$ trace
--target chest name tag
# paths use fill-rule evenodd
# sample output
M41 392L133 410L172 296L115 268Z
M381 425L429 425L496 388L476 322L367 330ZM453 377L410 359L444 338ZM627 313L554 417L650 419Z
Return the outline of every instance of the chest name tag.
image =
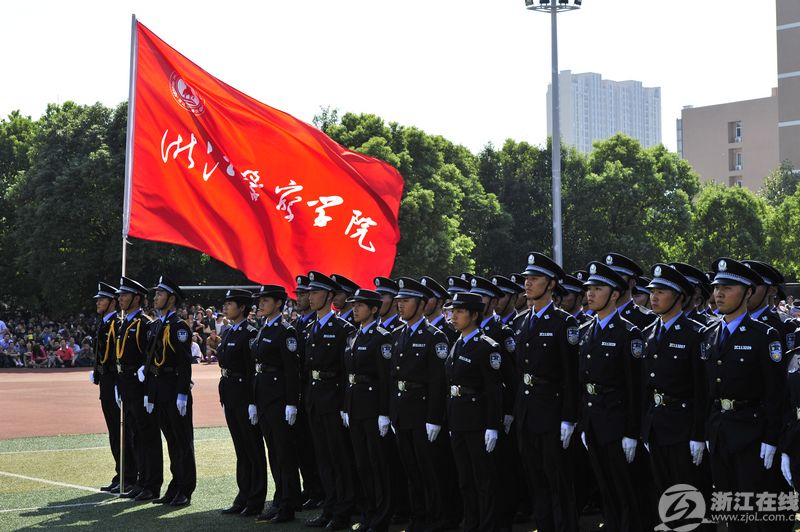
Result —
M752 350L753 348L752 346L748 345L734 345L734 350Z
M359 351L363 351L367 350L367 346L360 346L356 349Z
M328 339L335 339L336 337L336 335L323 334L323 338Z
M458 359L462 361L467 363L471 363L472 361L472 360L462 356L459 356Z
M268 338L263 338L262 341L263 342L271 343L272 341L272 339Z
M681 349L685 349L686 347L686 345L684 344L670 343L669 346L671 348Z
M234 342L228 342L227 345L229 347L233 347L237 344Z
M539 335L541 337L552 337L554 336L553 332L540 332Z
M416 344L412 344L412 348L423 348L427 345L423 343L421 344L414 343Z
M605 342L605 341L601 343L601 346L610 347L616 347L616 342Z

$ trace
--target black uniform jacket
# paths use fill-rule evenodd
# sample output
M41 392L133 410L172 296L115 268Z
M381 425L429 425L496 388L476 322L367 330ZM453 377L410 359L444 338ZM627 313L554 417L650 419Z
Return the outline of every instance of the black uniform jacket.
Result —
M465 343L460 338L451 349L445 364L446 375L449 388L448 392L447 409L448 428L452 431L483 431L487 429L498 430L502 423L502 386L500 372L502 361L499 344L487 336L476 334Z
M345 410L352 420L389 416L389 372L394 341L390 333L376 321L364 332L359 328L349 336L344 357L345 370L348 377L348 382L345 395Z
M297 406L299 398L299 355L300 343L295 328L281 316L269 325L265 324L258 332L251 351L255 373L253 381L256 400L258 405L265 407L277 401L281 402L285 405Z

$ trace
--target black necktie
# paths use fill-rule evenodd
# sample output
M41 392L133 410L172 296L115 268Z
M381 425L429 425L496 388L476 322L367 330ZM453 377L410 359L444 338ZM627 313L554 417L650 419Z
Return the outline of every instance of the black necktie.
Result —
M529 325L528 330L531 331L534 329L537 319L537 317L535 313L531 311L531 317L529 321Z
M657 335L656 340L660 342L663 338L666 332L666 329L662 322L659 328Z
M593 331L592 339L595 340L598 338L602 329L601 324L600 326L599 320L595 325Z
M723 326L720 335L720 339L719 343L721 347L727 340L730 334L727 325L723 324Z

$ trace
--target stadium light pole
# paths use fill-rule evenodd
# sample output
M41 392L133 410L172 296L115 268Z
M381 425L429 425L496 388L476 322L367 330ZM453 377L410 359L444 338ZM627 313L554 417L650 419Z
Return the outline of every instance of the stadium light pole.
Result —
M525 0L525 5L528 10L550 13L551 19L551 38L552 70L551 93L552 108L551 112L552 118L552 216L553 238L553 260L563 267L562 226L561 199L561 161L560 128L559 83L557 36L557 13L575 10L580 8L582 0Z

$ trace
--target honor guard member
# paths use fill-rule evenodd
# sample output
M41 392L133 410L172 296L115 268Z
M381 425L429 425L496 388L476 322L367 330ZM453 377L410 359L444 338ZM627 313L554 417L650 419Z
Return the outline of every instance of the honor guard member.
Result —
M145 406L146 389L139 376L139 369L146 363L146 352L151 319L140 310L148 290L140 283L127 277L122 277L117 293L121 317L117 324L116 349L116 366L118 377L119 394L123 404L125 419L132 421L133 438L138 474L138 478L133 488L121 497L151 500L159 497L163 478L163 460L162 447L157 417L149 415Z
M424 316L425 302L434 294L415 279L404 277L398 280L399 291L397 295L399 315L405 324L394 332L394 343L390 374L391 382L390 418L396 434L399 452L408 479L411 516L410 530L438 530L444 526L445 516L443 504L439 462L442 452L436 443L444 421L445 405L445 390L444 361L447 357L449 348L446 335L428 323Z
M495 275L491 277L491 282L503 292L503 296L498 300L497 309L497 313L502 324L509 327L513 327L513 320L517 317L516 308L516 304L519 294L524 294L524 289L506 277L499 275Z
M705 448L705 416L707 411L704 363L700 355L703 325L690 319L682 310L687 301L691 301L695 294L695 286L675 268L666 264L656 264L652 269L653 278L650 284L652 308L659 318L642 332L646 345L643 360L644 398L644 412L642 426L642 440L649 449L650 462L656 493L661 494L675 484L689 484L698 488L709 483L700 477L704 470L700 468Z
M521 315L529 309L528 303L524 287L525 278L517 273L511 273L508 277L515 285L519 287L519 291L514 304L517 316Z
M389 365L391 361L393 343L392 334L379 324L379 310L381 306L381 296L378 292L359 288L348 301L353 307L353 315L359 327L348 338L344 361L348 384L345 393L345 411L357 469L366 501L360 529L387 532L392 516L392 481L383 439L390 431L389 406Z
M705 329L700 355L706 362L710 411L706 424L706 434L715 491L730 492L749 492L774 491L774 482L770 470L779 466L775 455L782 421L781 410L786 376L779 333L765 323L751 318L747 313L748 299L752 297L763 280L754 270L731 258L719 258L712 264L715 275L713 283L717 309L723 318Z
M497 527L496 505L498 476L495 461L491 454L496 447L502 422L502 385L500 376L501 356L498 343L488 337L480 334L479 322L481 321L484 304L479 295L461 292L455 295L448 309L453 311L453 325L461 332L445 363L445 368L449 393L447 404L447 416L453 453L457 468L463 504L462 531L494 531Z
M636 284L632 295L635 303L642 308L650 309L650 290L648 287L652 279L642 276L637 277Z
M352 316L352 304L347 303L347 299L353 296L360 286L349 279L339 274L333 274L329 277L341 288L334 294L333 307L339 310L339 317L347 321L356 328L357 324Z
M295 507L300 505L300 486L297 455L292 428L297 420L299 393L299 375L298 338L294 327L281 315L288 296L284 287L273 285L262 285L253 297L265 322L256 335L256 340L251 349L255 372L253 378L254 392L260 428L267 446L267 454L275 488L275 492L271 506L266 512L257 517L256 522L282 523L294 520Z
M784 355L789 358L786 388L786 393L788 409L784 417L784 421L780 444L781 453L781 472L788 485L794 489L800 478L800 348L795 348Z
M381 295L380 322L382 327L391 332L401 324L398 318L397 303L394 298L398 291L397 283L392 279L385 277L375 277L373 281L375 286L375 291Z
M321 515L306 522L306 526L340 530L348 527L351 513L354 509L356 493L354 470L350 452L350 441L345 427L344 396L347 378L344 368L344 356L347 337L354 331L354 327L331 310L331 306L335 292L341 292L342 288L330 278L318 272L313 271L308 274L310 292L309 296L310 306L317 314L306 337L305 358L304 364L309 376L305 397L311 431L317 455L317 461L325 497Z
M462 292L469 292L470 288L470 283L464 279L458 276L448 276L447 279L448 288L447 289L450 296L454 296L454 294Z
M711 287L705 274L700 270L688 264L677 262L672 262L668 264L673 267L691 283L693 287L693 291L689 299L684 307L684 312L688 318L704 325L710 325L711 319L707 312L706 304L711 292Z
M604 257L605 264L611 268L625 280L627 290L622 294L617 302L617 308L622 317L626 320L634 324L641 331L657 319L657 316L651 311L636 304L632 299L633 292L635 289L637 279L643 272L640 266L632 260L625 256L615 253L609 253Z
M303 393L308 381L308 375L302 368L302 361L304 360L305 334L316 314L309 306L309 278L304 275L297 275L296 280L296 309L299 316L291 323L297 334L298 342L299 399L297 405L297 418L292 431L296 448L300 473L302 477L302 504L301 509L305 511L318 508L322 505L324 497L316 461L316 456L310 431Z
M424 315L431 325L440 329L448 338L448 344L452 345L458 337L458 333L447 320L443 311L443 307L450 298L448 291L434 279L428 276L423 276L419 282L433 293L433 297L428 300L425 308Z
M572 276L579 280L582 286L589 277L589 273L584 270L577 270L572 273ZM584 290L584 295L583 299L581 303L583 311L587 318L586 322L590 318L593 313L588 306L588 299L586 294L586 290Z
M535 520L540 530L577 530L577 512L572 472L566 452L578 419L577 359L579 335L578 323L573 316L553 304L552 294L564 272L552 259L540 253L528 253L527 263L524 273L527 299L533 303L532 309L514 322L518 382L514 418L520 454L523 458L528 481L533 490Z
M178 284L162 275L154 289L153 305L161 317L151 324L153 335L147 360L142 370L148 392L146 409L150 414L158 416L158 424L167 444L172 478L162 498L154 498L153 503L181 506L189 504L196 485L196 469L193 440L193 404L191 392L192 359L191 350L191 332L187 323L179 318L176 312L177 307L185 298Z
M751 318L766 324L778 331L780 336L783 350L787 351L793 349L795 345L795 324L791 321L785 322L776 311L771 308L770 299L777 293L778 287L784 280L782 275L770 265L763 262L752 260L742 260L742 264L752 269L758 276L760 280L748 302L748 312ZM783 362L788 364L788 359Z
M559 284L565 293L561 300L561 308L575 318L579 326L589 319L582 308L582 302L585 296L585 289L583 286L583 281L572 275L565 274Z
M233 441L236 457L236 475L238 491L231 506L221 511L222 514L237 514L245 516L256 516L262 512L267 491L266 458L261 433L258 427L258 415L255 400L253 381L254 369L250 351L255 342L257 329L246 320L252 300L251 292L241 289L230 289L226 293L222 309L232 326L223 332L217 356L220 369L219 394L227 425Z
M96 360L94 368L90 375L90 382L99 385L99 397L108 432L111 451L115 461L115 474L110 484L101 488L101 491L112 492L119 490L120 456L120 412L115 395L116 382L117 378L114 352L116 341L117 313L116 288L101 282L94 297L99 321L95 337L95 348ZM136 481L136 469L134 453L132 445L130 427L126 424L124 477L130 482Z
M585 283L589 307L594 313L591 320L581 326L579 348L579 381L583 388L581 423L581 437L587 449L600 489L606 528L617 531L637 531L646 529L642 524L644 510L641 506L640 493L641 487L636 484L633 463L637 450L641 418L641 358L645 349L640 330L616 311L617 299L629 289L629 283L606 263L591 262L588 269L589 276Z

